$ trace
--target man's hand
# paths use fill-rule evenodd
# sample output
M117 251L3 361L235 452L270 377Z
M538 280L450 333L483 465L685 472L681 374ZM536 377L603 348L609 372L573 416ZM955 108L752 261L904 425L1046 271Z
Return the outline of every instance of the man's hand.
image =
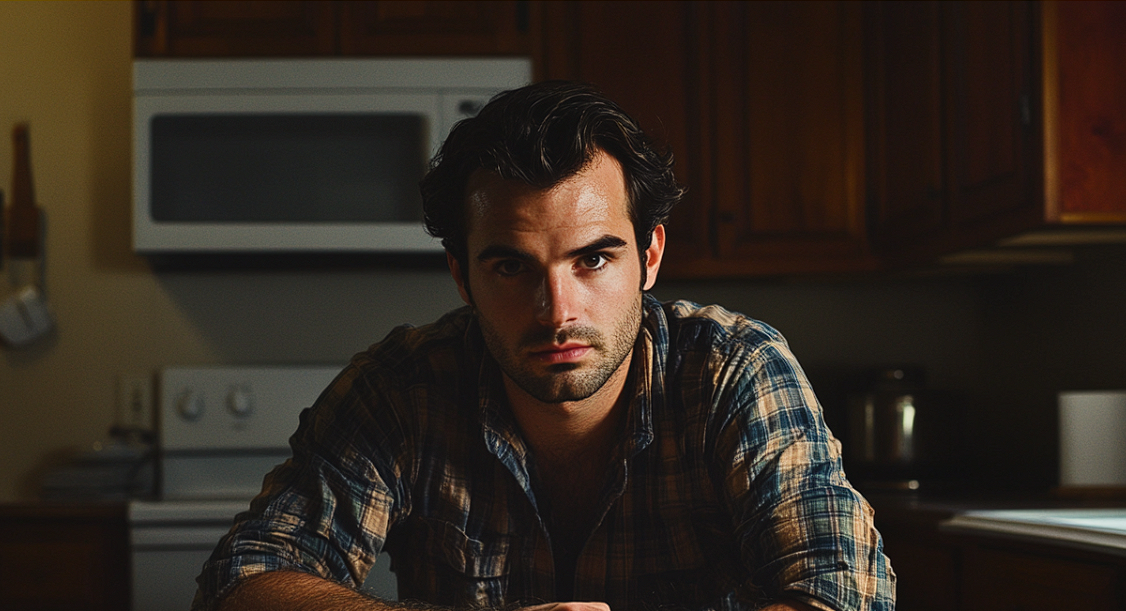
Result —
M606 603L596 602L562 602L558 603L550 603L523 608L518 611L610 611L610 607Z
M795 602L789 601L791 602L785 602L777 603L763 609L763 611L817 611L816 609L802 603Z

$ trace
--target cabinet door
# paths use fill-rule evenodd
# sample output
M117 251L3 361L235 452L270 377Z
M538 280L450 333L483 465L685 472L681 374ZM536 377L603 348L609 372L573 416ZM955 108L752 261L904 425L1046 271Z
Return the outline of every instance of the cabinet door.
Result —
M74 505L70 506L0 505L0 609L28 611L56 611L66 609L78 609L90 611L118 611L129 608L129 540L124 507Z
M957 609L957 566L956 553L950 546L926 542L910 541L910 535L904 535L900 538L885 533L881 527L881 534L885 534L885 551L897 576L897 607L907 611L953 611Z
M1049 220L1066 223L1126 222L1126 110L1126 35L1126 2L1043 2L1045 146L1046 194Z
M344 55L429 55L520 54L529 53L530 3L526 1L460 1L401 0L397 1L346 1L341 3L341 26L340 49Z
M710 3L712 111L709 134L714 147L715 185L714 203L717 256L704 273L716 275L840 271L870 267L865 230L862 35L861 5L850 1Z
M545 6L542 60L544 78L578 80L592 83L625 109L660 146L666 146L674 154L676 178L690 189L669 223L666 254L661 275L691 275L691 261L712 251L707 226L710 197L709 177L702 173L706 166L707 151L701 143L699 129L704 111L700 106L701 72L699 3L675 1L639 2L549 2Z
M940 2L934 1L873 2L866 5L869 31L866 59L871 87L869 107L870 130L868 178L869 182L870 222L873 229L873 241L882 248L896 250L942 232L945 218L943 201L944 185L942 95L942 59Z
M1121 608L1118 587L1121 577L1119 570L1109 564L1086 562L1031 553L1024 553L984 547L970 547L965 550L962 571L962 611L1055 611L1061 609L1109 610Z
M136 56L313 56L334 54L336 49L336 15L334 3L314 0L281 2L228 0L144 0L136 3L137 33L135 43Z
M1033 37L1029 2L945 2L947 61L946 67L947 91L949 210L953 229L963 239L955 240L960 247L983 243L1019 230L1029 229L1042 220L1042 201L1034 184L1038 139L1032 116L1039 116L1039 104L1033 97L1032 75Z
M1032 67L1036 54L1030 2L889 2L870 3L867 22L874 33L868 51L871 90L869 168L872 241L890 264L907 263L990 242L1033 227L1042 221L1042 200L1039 188L1039 128L1033 118L1040 115Z
M448 55L527 54L536 4L523 0L426 1L418 0L287 1L197 0L146 0L137 2L137 28L136 51L137 56L201 56Z

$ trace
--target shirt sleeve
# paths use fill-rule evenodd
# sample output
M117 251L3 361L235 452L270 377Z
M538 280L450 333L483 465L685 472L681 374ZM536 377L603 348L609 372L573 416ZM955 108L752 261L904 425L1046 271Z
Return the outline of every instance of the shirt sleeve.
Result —
M401 481L395 456L405 442L393 409L372 410L373 405L385 399L354 365L344 370L312 407L302 413L298 431L291 437L292 457L265 477L262 491L251 503L249 510L237 516L231 530L219 543L197 579L199 586L192 611L209 610L238 583L252 576L271 571L288 570L308 573L358 588L375 561L405 495L397 483Z
M819 609L838 611L893 611L896 578L883 551L882 539L874 526L872 508L848 482L842 469L840 445L824 423L819 404L803 372L783 340L773 340L752 348L738 349L719 357L716 399L723 417L717 439L715 464L721 469L725 498L733 515L741 556L754 582L751 586L770 599L793 598Z

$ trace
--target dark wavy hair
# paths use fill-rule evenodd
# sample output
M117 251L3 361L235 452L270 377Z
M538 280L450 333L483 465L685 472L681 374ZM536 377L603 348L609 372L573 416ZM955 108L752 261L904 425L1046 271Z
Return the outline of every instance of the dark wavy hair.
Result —
M468 178L479 169L494 172L505 180L517 180L540 189L549 189L584 169L600 149L615 158L623 169L628 197L629 213L641 256L652 240L653 229L666 222L673 207L685 193L672 172L673 160L670 152L657 149L636 122L617 105L589 84L560 81L547 81L500 93L491 99L476 116L457 123L431 162L429 170L420 183L427 232L441 240L444 247L460 264L464 275L467 265L465 197Z

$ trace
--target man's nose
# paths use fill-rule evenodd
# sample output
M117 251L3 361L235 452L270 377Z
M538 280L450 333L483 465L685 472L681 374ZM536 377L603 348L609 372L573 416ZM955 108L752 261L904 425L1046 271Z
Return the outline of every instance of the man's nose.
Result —
M543 325L558 328L562 327L574 317L574 288L570 279L567 274L553 271L549 271L545 273L536 296L536 318Z

